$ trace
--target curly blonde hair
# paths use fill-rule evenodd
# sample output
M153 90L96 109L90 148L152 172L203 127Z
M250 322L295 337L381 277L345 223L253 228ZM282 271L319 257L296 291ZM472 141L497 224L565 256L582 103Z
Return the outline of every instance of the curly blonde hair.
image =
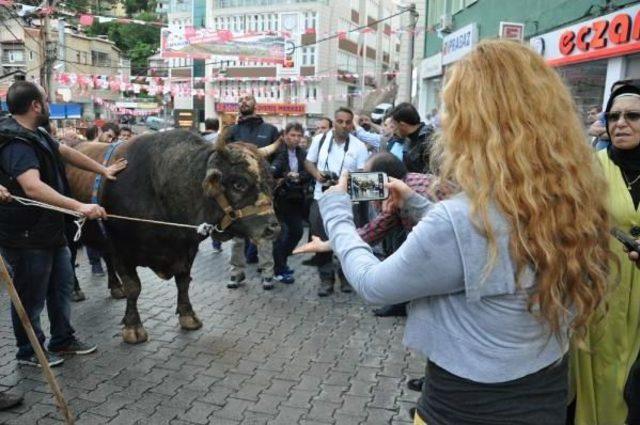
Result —
M451 69L442 94L444 109L441 140L443 152L441 175L443 179L455 182L470 199L474 224L488 237L490 249L489 270L497 259L497 245L488 214L490 203L499 209L511 225L510 252L520 274L527 265L536 272L536 288L529 300L529 309L537 307L540 317L547 322L551 331L559 337L566 323L579 339L583 336L590 319L607 293L610 260L615 257L609 247L609 218L606 206L607 186L602 172L586 142L586 136L570 93L556 72L549 67L540 56L524 45L512 41L488 40L480 43Z

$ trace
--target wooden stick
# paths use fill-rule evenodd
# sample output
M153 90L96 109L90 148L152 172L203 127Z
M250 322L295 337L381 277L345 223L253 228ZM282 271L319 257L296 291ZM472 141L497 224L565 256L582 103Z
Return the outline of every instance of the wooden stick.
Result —
M6 284L9 295L36 355L39 362L42 367L43 373L56 399L58 406L64 417L66 424L71 425L75 424L75 419L62 393L55 377L52 372L42 347L36 336L26 312L9 274L3 258L0 255L0 279Z

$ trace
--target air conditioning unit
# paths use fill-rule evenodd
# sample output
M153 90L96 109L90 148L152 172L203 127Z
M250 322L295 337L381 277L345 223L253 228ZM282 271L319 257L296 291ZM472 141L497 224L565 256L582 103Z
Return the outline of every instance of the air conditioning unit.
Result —
M453 26L453 19L451 14L444 14L440 16L439 23L439 27L438 29L443 32L448 32L452 30Z

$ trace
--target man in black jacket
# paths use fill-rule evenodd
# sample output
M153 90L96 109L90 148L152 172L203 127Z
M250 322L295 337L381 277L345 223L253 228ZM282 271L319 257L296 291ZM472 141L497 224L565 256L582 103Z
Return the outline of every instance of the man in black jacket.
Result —
M239 115L237 123L231 129L231 134L228 142L244 142L251 143L259 147L265 147L276 141L279 137L279 130L274 126L265 122L259 115L255 114L256 101L253 95L244 95L239 100Z
M70 301L73 284L73 274L65 232L65 216L60 212L23 205L17 202L0 205L0 252L8 264L18 293L23 303L40 343L44 345L45 337L40 325L40 315L46 302L50 323L51 333L47 354L50 366L60 365L64 360L55 354L87 354L95 351L96 345L84 343L77 339L70 322ZM107 217L105 210L98 205L81 203L68 197L68 184L65 177L63 160L82 169L101 174L110 179L114 179L115 169L105 167L70 147L57 143L42 127L48 123L49 111L44 90L31 82L19 81L11 86L7 93L8 108L12 116L0 119L0 184L5 185L13 195L28 198L62 208L75 211L90 219ZM17 359L20 364L40 366L14 308L11 315L18 348Z
M227 142L244 142L253 144L260 148L270 145L279 138L279 133L276 127L263 121L261 117L255 114L256 100L252 95L244 95L239 100L239 114L238 122L231 128L231 132ZM256 255L256 247L247 240L235 237L232 242L231 267L230 281L226 286L231 289L235 289L244 281L245 277L244 269L247 261ZM257 248L258 266L261 272L263 289L268 290L273 289L273 244L268 241L259 240Z
M396 151L401 151L394 148L394 143L399 143L403 144L401 152L402 160L409 172L422 173L429 173L429 162L433 131L433 127L421 121L419 114L415 107L409 103L401 103L392 110L390 115L396 127L396 134L402 137L387 145L387 150L395 154Z
M294 283L293 271L287 266L287 259L291 254L301 238L303 233L304 204L308 185L312 180L311 176L305 169L306 151L298 146L303 137L304 129L300 123L289 123L285 129L284 134L285 147L278 151L271 167L273 175L277 182L276 188L274 192L274 202L276 211L282 230L274 245L274 276L276 280L288 284Z

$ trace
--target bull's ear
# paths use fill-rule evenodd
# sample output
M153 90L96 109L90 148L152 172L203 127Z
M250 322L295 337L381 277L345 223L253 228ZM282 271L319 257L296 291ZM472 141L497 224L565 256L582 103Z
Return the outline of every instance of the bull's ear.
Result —
M214 196L218 194L221 190L221 182L220 182L222 174L218 169L209 169L203 181L202 185L204 191L207 196Z
M230 139L231 135L231 128L232 127L228 126L222 129L219 134L216 141L216 150L220 151L224 151L226 149L227 141Z

